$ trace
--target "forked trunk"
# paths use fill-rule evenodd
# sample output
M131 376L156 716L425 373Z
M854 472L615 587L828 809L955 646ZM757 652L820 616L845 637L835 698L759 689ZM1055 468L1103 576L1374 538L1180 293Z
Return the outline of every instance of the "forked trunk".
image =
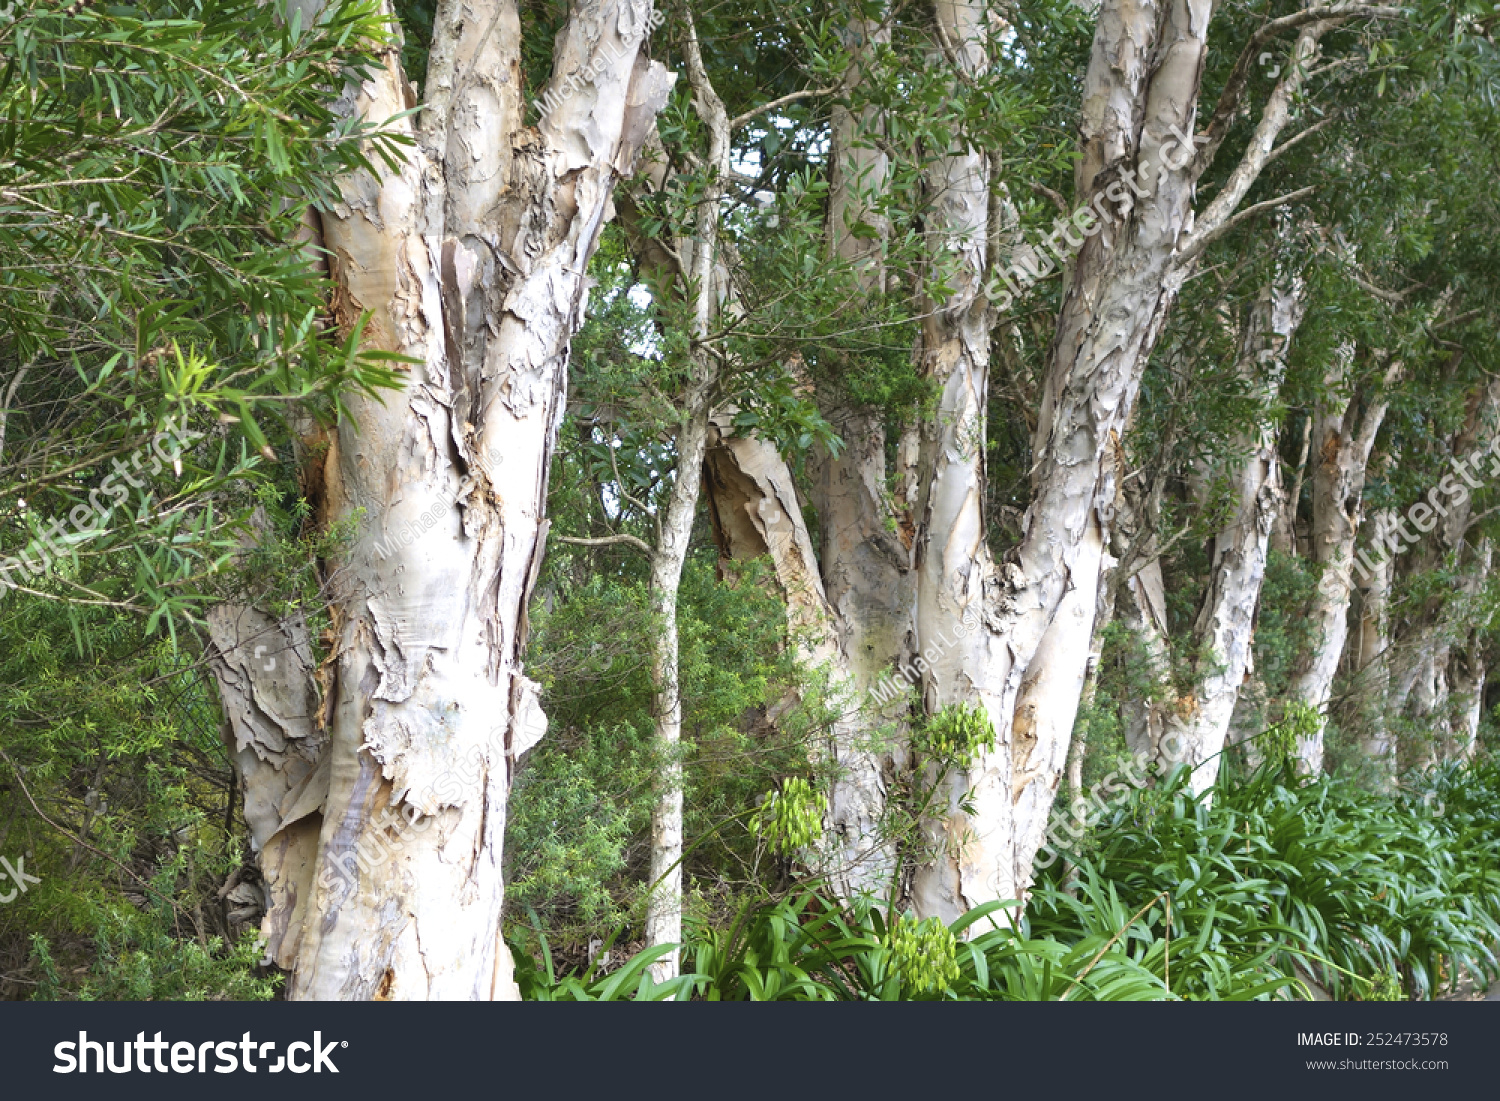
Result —
M917 872L913 889L918 912L949 918L990 899L1024 898L1061 772L1086 670L1099 574L1105 562L1105 530L1114 499L1111 451L1126 427L1143 370L1180 288L1207 247L1230 228L1232 216L1268 161L1331 21L1304 22L1290 63L1268 99L1240 161L1196 220L1190 211L1194 185L1215 154L1238 111L1251 58L1242 55L1206 136L1193 136L1212 2L1188 0L1162 5L1134 0L1113 0L1102 5L1084 92L1074 225L1057 230L1077 248L1044 382L1029 508L1023 519L1021 541L998 571L988 567L979 505L983 455L953 429L982 427L986 328L968 305L986 271L984 222L972 196L986 192L986 164L974 154L956 153L941 167L947 201L933 221L961 253L958 293L925 325L924 350L943 385L943 423L930 446L931 480L918 537L919 633L922 653L944 645L926 686L928 711L960 700L980 704L996 733L996 747L949 786L945 816L930 833L938 858ZM941 4L936 19L961 68L982 64L980 21L972 6ZM978 614L980 630L955 642L951 633L969 609Z
M1289 698L1300 701L1322 716L1326 710L1347 636L1348 615L1354 584L1354 554L1362 513L1361 500L1370 454L1388 405L1383 390L1395 382L1402 370L1399 362L1389 365L1381 392L1372 396L1352 393L1348 378L1356 350L1348 343L1338 350L1324 380L1328 396L1314 409L1312 430L1313 480L1312 558L1319 571L1318 584L1306 614L1311 624L1312 645L1288 688ZM1298 769L1315 776L1323 769L1323 722L1314 732L1299 736L1296 751Z
M582 319L588 267L618 178L626 172L671 83L665 69L638 57L651 14L650 0L575 3L556 44L553 75L537 128L523 125L520 16L512 0L445 0L436 11L424 113L392 125L414 139L395 165L341 180L341 200L322 212L323 239L335 284L334 319L347 333L367 310L364 346L414 357L401 389L376 399L355 395L314 480L322 486L321 516L355 525L356 533L331 566L335 650L329 660L327 782L311 888L304 899L288 994L304 999L488 999L514 996L509 953L501 938L502 846L513 763L546 729L534 686L522 673L529 595L542 559L548 470L563 402L569 341ZM345 90L340 111L380 122L416 104L393 49L365 84ZM284 812L313 821L311 788ZM594 78L571 94L564 84L587 68Z
M1268 415L1264 421L1240 439L1238 448L1245 456L1232 471L1234 510L1226 527L1214 538L1208 587L1194 630L1195 675L1191 698L1168 717L1166 734L1157 749L1156 762L1164 771L1181 764L1193 768L1190 783L1195 794L1207 791L1215 781L1241 686L1253 666L1253 632L1273 526L1282 506L1276 436L1269 414L1278 398L1289 343L1301 321L1304 309L1301 280L1295 278L1287 285L1267 289L1252 306L1241 344L1238 369L1257 388Z

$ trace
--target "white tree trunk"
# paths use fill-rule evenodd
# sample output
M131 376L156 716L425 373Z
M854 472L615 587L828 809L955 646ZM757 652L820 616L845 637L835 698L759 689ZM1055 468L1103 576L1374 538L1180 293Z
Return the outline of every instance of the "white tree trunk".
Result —
M1361 601L1357 661L1357 697L1361 706L1360 754L1367 763L1375 790L1386 791L1392 789L1396 774L1395 741L1389 728L1387 695L1391 677L1389 654L1390 636L1390 591L1394 569L1393 559L1376 556L1377 560L1360 583ZM1395 511L1387 508L1374 513L1371 524L1371 542L1375 547L1383 546L1395 527Z
M1391 704L1392 712L1403 716L1412 735L1401 747L1404 766L1423 770L1457 751L1451 708L1450 662L1455 647L1464 648L1470 636L1468 617L1488 567L1491 546L1483 538L1471 552L1465 539L1472 524L1473 501L1468 484L1477 480L1473 471L1460 481L1451 471L1430 499L1451 493L1445 486L1462 487L1413 558L1412 571L1434 570L1443 566L1463 571L1459 594L1431 602L1429 606L1417 609L1401 634L1398 645L1406 659L1397 673ZM1464 424L1451 442L1450 454L1466 461L1481 435L1492 440L1500 417L1500 380L1493 379L1471 394ZM1482 669L1465 664L1458 670L1467 688ZM1460 717L1458 740L1463 741L1470 720L1466 714ZM1474 691L1482 695L1482 683Z
M1040 412L1032 504L1023 521L1022 542L999 571L990 565L981 513L982 449L970 441L982 424L988 326L984 311L973 304L985 273L987 163L975 153L953 156L943 166L947 199L940 220L963 257L965 281L925 326L924 345L935 375L944 381L941 429L928 446L933 473L919 537L919 633L925 654L948 641L929 674L928 710L967 700L981 704L996 731L998 745L965 776L951 777L944 816L931 831L940 858L917 872L913 889L918 912L950 919L985 900L1023 897L1055 793L1084 679L1099 574L1105 559L1104 527L1095 502L1114 502L1104 457L1128 419L1143 364L1182 278L1172 258L1187 219L1191 182L1184 170L1161 170L1161 150L1172 124L1191 132L1211 3L1189 1L1162 13L1140 0L1115 0L1102 6L1084 95L1083 152L1076 193L1081 206L1098 199L1108 217L1077 258L1060 317ZM974 72L982 62L975 8L948 6L947 39L958 46L957 64ZM1150 158L1153 169L1127 217L1113 217L1126 192L1104 197L1125 159ZM952 640L967 613L981 627ZM976 808L972 820L957 808L965 798Z
M1139 568L1121 586L1122 621L1140 648L1145 667L1145 678L1161 686L1162 690L1146 698L1124 701L1123 712L1125 742L1131 752L1155 760L1161 760L1163 743L1172 709L1172 674L1163 577L1159 560L1152 560Z
M401 390L380 397L346 396L350 411L312 480L323 488L322 514L333 522L358 520L357 533L333 566L334 652L329 662L327 780L313 881L293 958L289 997L306 999L513 998L510 955L501 938L501 852L513 761L542 735L546 723L521 663L527 635L526 603L543 554L547 476L563 402L569 340L581 321L587 286L584 273L609 210L614 182L627 171L671 84L669 73L639 56L651 12L649 0L578 2L558 38L547 105L537 129L523 126L519 11L511 0L446 0L437 7L424 113L393 125L415 139L395 166L341 180L342 199L321 214L334 284L333 317L346 333L367 310L364 346L414 356ZM345 90L341 112L379 122L416 104L393 49L365 84ZM563 84L586 67L595 75L573 93Z
M675 480L661 528L661 539L652 558L651 595L656 629L652 650L656 749L664 763L658 782L660 790L653 812L649 875L650 890L645 919L645 943L648 948L665 944L680 945L682 939L683 849L683 795L680 750L682 721L677 600L699 495L709 423L714 370L700 368L702 374L691 383L678 436ZM651 966L654 979L659 982L675 978L680 973L680 949L675 947Z
M1312 558L1321 571L1307 614L1313 626L1311 652L1300 664L1287 693L1321 714L1325 712L1347 636L1348 613L1354 582L1352 563L1362 514L1361 499L1371 450L1388 406L1384 390L1400 376L1400 363L1390 365L1381 391L1362 403L1348 393L1347 382L1355 351L1352 343L1339 348L1325 378L1327 397L1313 412L1313 493ZM1296 752L1298 769L1315 776L1323 769L1323 725L1314 733L1299 737Z
M888 774L903 751L879 732L903 729L909 707L908 683L892 675L909 652L912 624L913 583L910 567L910 526L885 497L885 427L877 412L852 407L838 392L820 393L825 414L846 445L838 456L810 455L811 503L819 519L821 546L815 555L789 468L772 445L755 437L733 437L727 415L719 416L708 463L708 486L720 551L735 559L770 554L803 660L827 673L837 709L820 763L831 771L825 842L815 867L837 898L888 898L896 876L896 845L884 830ZM889 174L888 157L878 141L884 121L873 107L853 111L837 103L831 117L828 247L835 258L852 264L860 287L873 295L882 291L888 225L874 204ZM855 59L851 80L857 86L867 48L889 42L889 27L878 20L855 18L844 34ZM869 236L851 231L861 222L874 231Z
M1253 628L1266 566L1270 538L1281 504L1276 434L1269 417L1237 442L1246 455L1234 474L1235 512L1214 540L1208 588L1193 633L1197 665L1191 697L1168 718L1166 734L1157 752L1157 763L1165 770L1182 763L1192 768L1191 787L1196 794L1209 790L1215 780L1240 689L1253 666ZM1268 414L1278 399L1288 345L1301 321L1304 309L1302 281L1293 278L1287 285L1268 288L1252 306L1242 339L1239 361L1240 374L1256 385Z
M729 294L719 250L720 210L724 181L730 173L730 128L728 115L704 68L695 27L687 17L686 66L698 114L709 136L708 162L714 174L699 202L693 240L678 242L677 255L691 255L685 282L694 290L692 371L676 442L676 474L652 563L651 590L657 630L652 660L657 751L666 762L653 815L649 894L645 922L646 947L682 943L683 794L680 749L682 718L678 636L677 599L700 493L713 398L720 374L719 357L708 341ZM658 982L678 977L681 951L675 947L651 966Z
M836 724L831 747L832 780L827 828L830 843L826 868L841 896L861 892L886 901L895 887L896 839L885 836L887 778L903 755L911 701L910 684L893 673L907 663L915 634L909 489L887 497L886 424L880 411L855 407L837 391L823 394L824 413L846 445L838 456L819 454L810 458L811 498L819 519L821 572L829 610L837 629L840 666L858 712L850 716L856 722ZM839 103L833 107L830 125L828 247L835 259L852 265L859 289L873 297L885 293L885 256L891 227L878 205L891 175L883 115L869 104L855 111ZM850 79L851 90L862 85L872 50L890 43L890 25L882 18L853 18L843 32L854 59ZM885 744L870 736L882 727L890 734Z

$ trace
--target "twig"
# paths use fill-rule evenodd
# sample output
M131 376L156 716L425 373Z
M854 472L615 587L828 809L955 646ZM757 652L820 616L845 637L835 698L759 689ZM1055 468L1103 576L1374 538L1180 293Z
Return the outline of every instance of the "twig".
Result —
M1158 901L1169 894L1168 890L1163 890L1144 905L1110 938L1084 970L1062 994L1058 1001L1065 1001L1068 995L1092 970L1107 952L1134 923L1145 912Z
M109 861L136 880L149 892L165 903L182 916L186 916L185 912L171 899L158 893L142 876L109 854L87 843L64 827L53 821L42 811L22 778L22 773L20 769L2 748L0 748L0 760L4 760L11 768L15 776L17 783L34 811L43 822L76 844Z

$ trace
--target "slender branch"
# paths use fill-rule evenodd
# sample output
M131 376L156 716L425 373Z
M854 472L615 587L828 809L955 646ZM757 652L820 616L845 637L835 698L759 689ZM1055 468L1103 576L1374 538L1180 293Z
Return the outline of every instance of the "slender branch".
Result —
M552 535L551 538L566 544L593 547L622 544L631 546L641 551L650 558L654 558L655 550L643 540L626 532L605 537L591 538Z
M3 456L9 417L17 391L31 368L40 356L39 351L18 368L7 389L3 400L0 404L0 456Z
M1340 116L1336 114L1330 114L1322 120L1300 132L1289 140L1274 148L1266 158L1263 167L1270 164L1300 142L1339 120Z
M1265 46L1281 33L1323 20L1331 23L1364 16L1375 18L1401 18L1406 13L1399 7L1361 4L1333 4L1313 6L1267 23L1251 37L1234 66L1205 132L1209 140L1198 156L1194 168L1194 177L1200 177L1212 163L1237 114L1253 68Z
M1467 521L1464 527L1464 535L1488 518L1500 511L1500 505L1495 505L1472 517Z
M1170 898L1169 890L1163 890L1133 914L1127 921L1105 944L1087 966L1073 981L1057 1000L1065 1001L1069 995L1095 967L1107 952L1125 933L1139 917L1164 897Z
M1030 186L1035 193L1045 197L1066 217L1072 216L1072 211L1060 193L1037 182L1032 182Z
M1365 278L1357 271L1351 270L1350 275L1354 282L1363 289L1379 300L1394 305L1402 305L1407 295L1417 287L1409 288L1405 291L1390 291L1382 288Z
M1481 316L1485 313L1484 308L1476 308L1455 316L1445 321L1430 327L1430 331L1435 332L1456 325L1462 324Z
M1198 256L1211 244L1227 234L1244 222L1268 210L1282 206L1308 196L1317 190L1317 186L1309 186L1270 200L1255 204L1222 222L1217 226L1195 234L1189 240L1188 244L1178 255L1175 262L1179 265L1185 265Z
M22 777L22 771L1 747L0 756L11 768L17 783L32 809L44 823L79 846L107 860L139 882L145 889L179 913L184 913L173 900L161 894L152 887L148 881L126 865L109 854L91 845L64 827L53 821L42 811Z
M731 130L739 129L763 114L799 100L832 94L839 89L835 86L807 89L790 93L769 101L732 119L728 125Z

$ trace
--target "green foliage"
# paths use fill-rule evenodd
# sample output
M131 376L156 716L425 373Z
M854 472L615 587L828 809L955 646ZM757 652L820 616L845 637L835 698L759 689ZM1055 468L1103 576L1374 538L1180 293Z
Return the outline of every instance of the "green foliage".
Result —
M993 749L995 744L995 732L987 714L981 706L961 703L942 708L912 733L911 743L913 751L925 759L939 763L943 768L969 769L981 753Z
M1316 738L1323 728L1324 720L1317 710L1301 700L1290 699L1283 706L1281 720L1269 727L1256 738L1256 743L1268 763L1278 766L1288 766L1294 760L1299 740Z
M789 856L815 843L822 835L822 823L827 810L827 800L815 792L806 780L800 777L791 777L783 783L780 790L770 793L749 820L751 832L765 843L770 850Z
M1500 768L1488 761L1435 777L1430 798L1377 796L1338 778L1301 782L1282 764L1268 765L1243 783L1216 788L1211 799L1191 796L1181 775L1159 792L1136 792L1116 806L1094 832L1089 855L1076 859L1075 887L1058 864L1044 873L1027 911L1034 929L1062 937L1095 918L1105 900L1116 896L1128 911L1164 893L1172 899L1173 946L1191 944L1206 966L1179 968L1174 946L1172 991L1183 996L1223 998L1224 982L1249 971L1291 976L1295 968L1318 979L1334 996L1367 998L1394 974L1413 997L1429 998L1464 973L1486 984L1500 973L1493 947L1500 932L1500 827L1477 808L1500 786ZM1451 795L1460 799L1455 810L1443 802Z
M192 614L238 541L259 459L274 458L287 410L327 420L339 415L346 397L394 383L388 355L360 350L362 318L340 332L320 322L326 288L300 238L308 204L330 201L336 175L391 153L398 139L336 118L330 104L345 80L360 77L385 39L385 20L369 0L339 0L312 25L283 18L284 6L247 0L173 0L159 3L31 7L0 27L0 308L9 323L0 337L0 372L10 383L0 487L0 552L27 554L54 518L73 529L53 536L63 552L27 584L62 600L113 600L141 610L174 634ZM165 463L151 441L170 424L192 429L199 443Z
M506 849L511 868L507 902L513 915L531 907L571 950L592 937L608 938L639 902L651 813L662 763L653 749L649 641L654 628L645 584L593 573L577 588L564 581L571 565L561 555L549 561L542 585L557 584L551 610L538 613L531 671L543 686L550 731L521 767L510 805ZM720 582L710 561L696 556L687 563L679 599L680 671L684 703L683 748L687 881L701 876L709 890L723 890L726 876L742 877L756 864L759 838L746 826L760 796L777 780L791 801L772 799L765 813L805 833L815 794L806 780L808 742L824 722L815 677L799 666L786 644L785 613L761 563L746 563ZM765 713L795 689L803 702L780 712L773 727Z
M1121 766L1131 756L1125 741L1124 713L1127 705L1145 706L1152 703L1162 705L1169 702L1170 686L1158 673L1143 639L1120 619L1113 619L1101 633L1100 661L1096 667L1094 693L1081 707L1075 724L1074 737L1082 739L1087 748L1083 774L1084 786L1090 786Z
M1095 833L1092 854L1041 872L1023 917L994 920L1010 903L988 903L947 926L900 917L888 926L880 910L866 906L845 912L808 890L745 904L730 925L694 925L684 949L686 973L669 988L648 984L640 955L606 977L595 966L577 977L557 978L544 939L517 937L518 973L527 998L698 998L710 1000L885 1000L937 997L953 1000L1240 1000L1307 996L1300 975L1312 976L1336 997L1369 1000L1431 997L1466 974L1485 984L1500 974L1493 946L1500 931L1500 830L1490 810L1500 792L1500 767L1491 760L1434 774L1425 792L1381 797L1334 779L1300 782L1282 766L1266 767L1242 784L1217 789L1213 801L1190 795L1181 772L1158 791L1138 791L1116 805Z
M1121 946L1126 933L1142 936L1140 924L1149 914L1066 941L1033 934L1026 920L997 922L996 915L1014 903L987 903L946 926L932 920L918 924L902 917L891 929L878 909L843 912L812 892L802 892L745 906L729 927L697 928L684 949L686 972L669 989L648 985L637 964L650 953L633 958L618 971L601 979L593 968L578 976L556 977L543 943L517 938L517 975L525 998L594 1000L667 997L716 1001L886 1001L919 999L1021 1001L1092 1000L1170 1000L1159 973L1166 959L1162 940L1146 953ZM1227 991L1230 996L1263 998L1292 980L1252 975ZM618 973L625 980L608 984Z
M61 616L55 603L12 598L0 615L0 679L11 687L0 699L0 856L24 859L26 872L42 881L0 909L0 970L6 995L57 998L261 998L270 996L272 981L258 976L254 934L231 920L218 888L246 861L245 838L232 824L233 787L213 693L201 670L165 640L149 640L140 617L113 609L86 606Z
M1311 651L1316 627L1305 611L1317 587L1320 572L1313 562L1272 549L1269 553L1253 641L1255 680L1242 687L1239 702L1241 720L1247 727L1273 730L1268 740L1285 744L1294 736L1293 729L1280 721L1288 716L1275 702L1289 700L1291 684L1300 664ZM1338 732L1330 722L1324 738L1336 737ZM1308 729L1305 720L1299 729ZM1268 739L1263 735L1256 745Z
M952 931L936 917L919 921L907 916L899 916L890 924L889 937L893 965L908 990L917 996L936 993L946 989L961 976L958 963L958 943Z

